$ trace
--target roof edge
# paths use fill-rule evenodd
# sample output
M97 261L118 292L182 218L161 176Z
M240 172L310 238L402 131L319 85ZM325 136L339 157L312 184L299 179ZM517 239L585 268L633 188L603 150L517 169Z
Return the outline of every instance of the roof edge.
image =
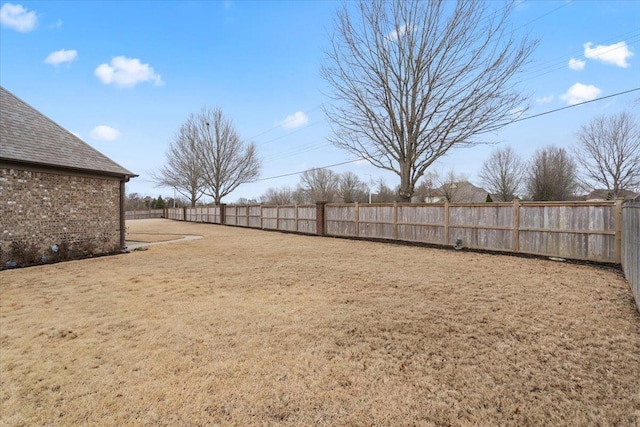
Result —
M51 170L60 171L65 171L79 173L87 175L100 176L120 177L125 178L127 182L132 178L138 177L139 175L131 173L127 174L110 171L104 171L93 169L73 168L75 167L52 165L53 164L35 162L23 161L4 157L0 157L0 166L6 165L10 166L13 165L18 166L31 167L45 171Z

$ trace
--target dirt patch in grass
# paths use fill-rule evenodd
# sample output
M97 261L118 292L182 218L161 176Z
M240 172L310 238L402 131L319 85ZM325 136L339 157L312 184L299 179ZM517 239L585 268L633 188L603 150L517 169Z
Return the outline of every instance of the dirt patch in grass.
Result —
M543 260L264 232L257 230L159 220L129 221L130 232L203 235L203 239L153 246L143 252L0 272L0 401L2 425L450 425L638 425L640 421L640 321L627 282L614 271Z

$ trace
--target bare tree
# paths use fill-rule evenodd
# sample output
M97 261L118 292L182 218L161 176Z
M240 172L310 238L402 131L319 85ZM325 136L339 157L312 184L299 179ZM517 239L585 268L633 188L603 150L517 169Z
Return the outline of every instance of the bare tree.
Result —
M355 173L349 171L343 173L339 176L338 193L339 197L344 203L363 202L368 201L368 194L369 188L367 184L361 181Z
M413 198L421 203L426 202L431 203L436 202L440 195L436 193L436 185L437 173L433 172L427 172L421 179L415 189Z
M292 203L300 205L312 203L312 201L309 197L307 193L299 187L298 188L291 192Z
M478 0L460 0L456 2L407 0L361 0L357 7L358 15L351 14L348 3L338 14L331 50L327 52L327 62L321 69L322 75L332 88L331 98L334 102L323 109L332 124L332 143L361 157L377 167L395 172L400 178L400 194L402 202L410 200L417 182L431 164L452 148L482 143L482 135L499 129L517 117L514 111L524 112L526 98L517 91L515 77L527 61L538 42L526 38L516 39L508 29L508 20L514 4L494 12L491 3Z
M576 176L576 165L574 161L565 149L551 146L546 148L538 150L529 164L527 176L525 178L526 187L532 200L537 201L561 201L573 198L578 187Z
M308 199L314 202L322 201L331 202L335 201L339 183L339 175L329 169L319 168L321 169L313 169L305 171L301 176L299 185L299 189L307 195Z
M640 124L636 118L627 112L622 112L611 116L603 116L596 118L586 125L583 125L577 135L579 143L574 148L574 154L578 163L582 168L583 177L592 184L602 186L611 193L614 198L618 196L621 190L637 190L640 186Z
M497 201L510 202L519 194L523 180L524 163L514 150L510 146L495 149L487 160L485 160L479 173L482 184L489 192L497 196Z
M142 197L139 193L134 192L126 195L125 204L125 209L128 211L133 210L137 210L145 208L144 201Z
M234 127L232 121L224 116L222 110L218 108L211 110L205 108L196 116L191 116L198 141L197 152L201 165L203 177L205 194L213 197L215 204L220 204L222 198L234 191L241 184L251 182L257 178L262 163L256 156L255 144L243 142Z
M166 164L157 172L152 174L152 178L160 186L172 187L183 196L189 199L191 205L193 208L204 193L204 185L202 165L198 155L198 146L200 142L195 119L192 115L181 127L174 137L166 154Z
M261 203L275 205L285 205L293 203L293 197L291 189L288 187L283 188L268 188L265 192L260 198Z

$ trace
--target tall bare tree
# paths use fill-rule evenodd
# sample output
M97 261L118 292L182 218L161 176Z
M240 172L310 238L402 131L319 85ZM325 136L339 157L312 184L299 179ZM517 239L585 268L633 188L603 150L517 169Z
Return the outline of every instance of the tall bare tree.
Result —
M515 77L527 61L537 44L526 37L516 38L506 24L515 4L493 11L493 3L476 0L460 0L456 2L407 0L361 0L357 5L357 14L350 11L352 3L346 3L337 16L335 33L321 73L331 87L332 104L323 108L333 127L331 142L363 158L375 166L395 172L400 178L400 194L402 202L410 200L417 182L431 164L452 148L468 146L483 142L482 135L500 128L515 119L514 111L524 111L526 98L517 91Z
M266 190L264 194L260 198L260 202L265 204L278 205L285 205L293 203L293 195L291 190L288 186L284 188L270 188Z
M524 163L514 150L508 146L507 147L495 149L487 160L485 160L479 173L482 184L487 190L497 196L497 201L510 202L519 194L523 180Z
M347 171L339 175L338 193L340 200L345 203L362 202L368 201L368 196L369 188L367 184L360 180L358 176L353 172Z
M231 120L225 117L221 109L217 108L212 110L203 108L199 114L190 118L193 122L194 130L198 140L196 147L202 170L205 194L211 196L216 204L220 203L221 199L233 191L241 184L251 182L257 178L261 166L261 162L256 155L255 144L243 142L237 132Z
M299 185L299 189L307 195L308 199L314 202L322 201L331 202L335 201L339 183L339 175L329 169L319 168L321 169L313 169L305 171L301 176Z
M546 148L538 150L534 155L528 166L528 171L525 180L526 187L532 200L537 201L558 201L569 200L573 198L578 187L576 176L576 164L567 151L563 148L551 146Z
M582 126L577 135L578 143L574 148L574 154L578 163L582 168L582 174L586 181L597 186L602 186L611 193L613 197L618 197L621 190L637 190L640 186L640 124L637 118L626 112L622 112L614 115L597 117L587 124Z
M198 155L198 146L200 142L197 128L194 117L192 115L180 128L171 142L169 148L166 153L166 163L158 172L151 174L154 181L160 186L172 187L183 196L189 199L193 208L204 193L205 184L203 178L203 171L201 162Z

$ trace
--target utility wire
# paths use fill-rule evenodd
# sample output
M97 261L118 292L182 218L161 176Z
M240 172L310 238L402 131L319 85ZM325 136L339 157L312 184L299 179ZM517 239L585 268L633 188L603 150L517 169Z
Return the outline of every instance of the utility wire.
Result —
M258 179L252 182L269 180L279 178L291 176L300 174L311 171L328 168L353 163L364 159L361 157L356 159L348 161L337 163L330 165L322 166L308 169L301 171L285 174L263 178Z
M542 116L560 111L571 108L590 103L614 97L629 93L640 90L640 86L636 88L632 89L606 96L597 98L590 100L584 101L576 104L570 105L552 110L529 116L511 121L506 125L519 122Z
M506 124L505 126L515 123L554 113L571 108L606 99L622 95L640 90L640 86L636 88L601 97L556 109L514 120ZM257 179L253 182L263 181L292 176L311 171L334 167L357 162L363 160L364 160L363 156L352 160L346 161L329 165L316 167L300 171L280 175Z
M533 23L540 20L573 3L574 1L570 0L555 8L547 12L512 30L511 33L512 33ZM292 134L312 126L321 122L315 122L304 126L286 134L268 141L259 144L266 144L285 137ZM265 130L247 139L252 140L258 137L262 136L275 130L279 127L275 126ZM323 105L321 104L315 106L308 110L301 110L306 114L318 110ZM506 6L499 10L503 13L507 8ZM486 16L485 21L487 21L491 18L487 17ZM280 125L284 124L288 121L284 121L286 122L280 123Z

